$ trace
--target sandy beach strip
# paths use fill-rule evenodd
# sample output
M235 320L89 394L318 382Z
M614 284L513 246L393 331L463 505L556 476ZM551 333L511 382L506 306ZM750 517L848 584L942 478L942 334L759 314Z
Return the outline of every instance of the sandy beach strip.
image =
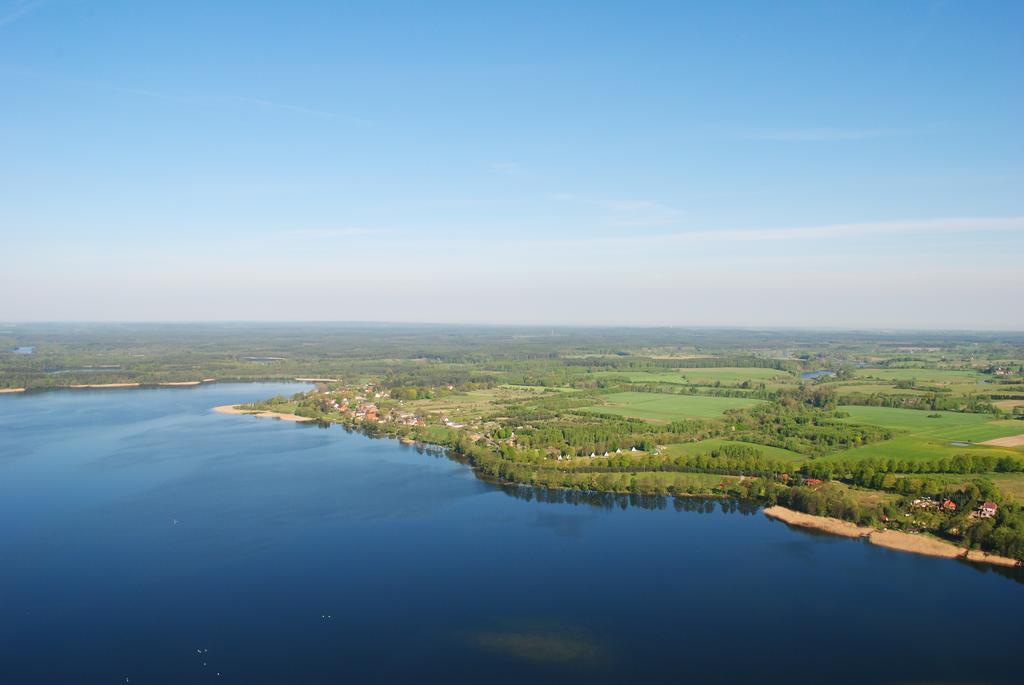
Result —
M181 381L179 382L161 382L157 384L160 386L176 387L189 386L194 386L199 385L202 381Z
M4 394L17 393L25 392L25 388L0 388L0 394Z
M297 382L341 382L337 379L325 378L295 378L294 380Z
M771 506L764 509L763 513L770 518L780 520L788 524L818 530L836 535L853 538L869 537L875 529L868 527L863 527L850 522L832 518L816 516L792 510L779 506Z
M286 421L299 422L306 422L315 421L312 418L299 416L294 414L261 410L256 410L246 409L238 405L222 405L213 408L213 411L224 414L241 415L249 415L264 418L272 418Z
M899 531L875 529L832 518L816 516L794 511L780 506L772 506L764 509L765 515L792 525L810 528L842 536L856 538L866 538L871 543L888 549L944 558L958 558L975 562L1014 567L1021 564L1016 559L990 554L976 550L969 550L947 542L922 534L913 534Z
M1007 447L1013 447L1024 446L1024 434L1020 434L1020 435L998 438L979 443L978 444L983 445Z
M141 383L136 382L130 383L120 383L98 384L72 384L67 387L74 389L91 389L114 388L119 388L140 387Z

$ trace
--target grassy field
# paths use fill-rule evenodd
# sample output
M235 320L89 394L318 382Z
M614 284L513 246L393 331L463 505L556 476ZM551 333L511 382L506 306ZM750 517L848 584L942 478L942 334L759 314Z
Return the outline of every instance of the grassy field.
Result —
M936 412L878 407L842 406L841 410L850 414L848 421L886 427L898 433L893 439L838 453L832 456L845 458L858 457L891 458L905 460L921 460L947 457L968 451L980 451L997 456L1007 455L1020 457L1024 450L975 445L966 446L951 444L955 442L975 442L1024 433L1024 422L1009 420L994 420L990 415L949 412ZM934 412L939 418L928 418Z
M612 376L629 378L630 382L641 383L665 383L711 385L717 382L733 386L747 380L755 383L775 380L783 382L795 381L795 377L783 371L764 368L722 367L720 368L687 368L671 371L643 372L598 372L593 375L606 377Z
M1017 473L1011 474L994 474L989 477L996 486L1005 494L1020 502L1024 502L1024 474Z
M921 410L857 406L843 406L839 409L849 414L849 421L874 425L899 431L918 436L924 436L953 441L964 441L977 442L1024 433L1024 422L1009 420L994 420L991 415L951 412L932 412Z
M779 461L804 461L806 457L797 453L781 448L718 438L714 438L697 442L669 444L662 453L671 456L692 455L703 454L720 447L728 445L740 445L754 448L761 452L765 457Z
M658 422L668 422L674 420L688 418L707 418L716 417L728 410L749 407L759 403L759 401L750 399L630 392L609 394L603 397L606 404L600 406L588 407L584 411L612 414Z
M912 389L906 389L896 388L892 384L879 382L877 383L857 383L845 384L841 383L829 384L829 387L834 388L837 393L841 395L850 394L858 394L869 395L874 394L897 395L916 395L920 396L929 394L929 392Z
M476 417L493 411L497 408L496 401L519 400L544 396L544 389L532 386L502 386L494 388L455 394L436 399L404 401L403 410L431 414L447 414L453 417Z
M1011 412L1017 407L1024 407L1024 400L1014 400L1003 400L994 402L995 406L996 406L1004 411Z
M905 380L903 381L915 380L919 383L937 384L970 383L988 379L989 377L977 371L967 369L963 370L953 369L923 369L913 368L879 369L866 368L857 370L854 375L859 378L869 378L890 381Z
M930 460L944 457L948 458L961 453L981 453L997 456L1012 456L1018 458L1024 457L1024 450L1009 448L971 445L966 447L953 445L950 440L930 438L925 436L901 436L886 441L875 443L865 446L833 453L823 458L839 458L843 459L860 458L879 458L911 461Z

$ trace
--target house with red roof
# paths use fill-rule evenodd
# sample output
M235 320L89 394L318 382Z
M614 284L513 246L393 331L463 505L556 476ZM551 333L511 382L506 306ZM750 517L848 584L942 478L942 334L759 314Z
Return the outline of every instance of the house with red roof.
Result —
M996 514L998 510L998 506L995 502L987 501L978 506L974 513L975 517L980 518L993 518Z

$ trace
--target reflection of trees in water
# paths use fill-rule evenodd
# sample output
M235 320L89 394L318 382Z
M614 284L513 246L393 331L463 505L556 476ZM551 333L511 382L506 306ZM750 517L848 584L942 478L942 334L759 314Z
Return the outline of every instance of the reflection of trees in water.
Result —
M1024 584L1024 568L1020 567L1010 567L986 564L981 564L964 560L960 560L961 563L980 573L985 573L992 572L996 574L1010 579L1020 584Z
M504 493L517 499L547 503L592 506L607 509L618 508L624 510L630 507L652 510L668 509L670 501L676 512L711 513L718 511L731 514L751 515L759 512L760 504L752 500L707 498L701 497L669 497L658 495L649 495L554 489L517 484L498 484Z
M712 498L696 496L671 497L667 496L617 493L546 488L522 484L499 482L481 475L476 469L472 469L477 478L496 485L506 494L518 499L556 504L586 505L608 509L618 508L624 510L630 507L652 510L667 509L670 501L677 512L712 513L716 511L729 514L752 515L758 512L762 506L759 502L734 498ZM467 464L465 460L446 447L417 442L412 445L401 445L415 450L417 453ZM372 439L395 439L394 436L375 434L369 431L344 424L338 424L348 433L359 433Z
M477 478L500 488L506 495L526 501L535 501L544 503L592 506L610 510L616 508L625 510L631 507L652 510L666 510L671 499L674 511L704 514L717 512L747 516L756 514L762 509L759 501L734 498L714 498L695 496L670 497L659 495L645 495L556 489L520 484L499 482L481 475L477 470L470 467ZM414 449L417 453L440 459L446 459L468 465L467 461L446 447L417 442L412 445L400 445ZM1024 585L1024 568L1014 568L961 561L979 573L995 573ZM386 439L395 440L394 436L376 434L347 424L317 423L319 427L339 426L348 433L358 433L373 439ZM804 534L814 536L835 537L829 533L807 528L793 528Z

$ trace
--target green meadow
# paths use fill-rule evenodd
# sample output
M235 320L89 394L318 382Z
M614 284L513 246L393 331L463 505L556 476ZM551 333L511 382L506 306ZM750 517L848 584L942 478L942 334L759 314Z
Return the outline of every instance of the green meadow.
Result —
M857 370L854 375L858 378L868 378L889 381L904 381L915 380L919 383L946 384L975 382L989 378L976 370L968 369L939 369L905 368L885 369L867 368Z
M864 383L856 382L858 383L830 383L829 387L833 388L841 395L853 394L870 395L874 394L897 395L909 395L922 396L930 394L926 391L918 390L907 388L896 388L891 384L886 382Z
M632 392L622 392L603 396L604 405L588 407L582 410L597 413L612 414L658 422L669 422L674 420L690 418L713 418L719 416L728 410L749 407L758 404L759 400L736 398Z
M1012 420L994 420L990 414L965 413L944 411L934 412L923 410L844 405L838 409L850 415L847 421L874 425L919 436L926 436L951 440L976 442L1024 433L1024 423Z
M1024 422L1011 420L995 420L990 415L952 412L932 412L917 410L879 407L843 406L839 409L849 414L848 422L876 425L889 429L897 433L893 439L837 453L831 456L846 458L861 457L923 460L950 456L967 451L980 451L997 456L1008 455L1020 457L1022 449L977 445L955 445L954 442L974 443L1024 433Z
M717 368L685 368L668 371L626 371L622 372L610 371L594 373L600 377L624 377L634 383L663 383L711 385L717 382L732 385L748 381L756 383L772 381L791 382L796 380L793 375L776 369L762 368L721 367Z

